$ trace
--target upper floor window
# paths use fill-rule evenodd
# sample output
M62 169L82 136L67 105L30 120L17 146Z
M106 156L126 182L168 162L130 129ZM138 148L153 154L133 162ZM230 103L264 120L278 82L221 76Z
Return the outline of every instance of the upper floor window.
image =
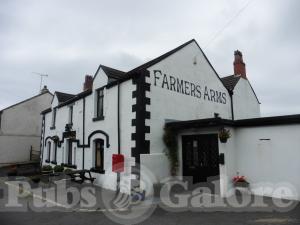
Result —
M73 124L73 105L72 105L70 106L69 107L69 121L68 122L69 124Z
M2 111L0 111L0 129L1 131L2 121L1 123L2 117Z
M104 109L103 111L104 95L104 89L102 88L97 90L96 91L96 111L95 115L96 119L95 117L96 121L98 119L103 119L104 115L103 113Z
M56 116L57 108L53 108L52 117L52 128L56 127L55 126L56 120Z

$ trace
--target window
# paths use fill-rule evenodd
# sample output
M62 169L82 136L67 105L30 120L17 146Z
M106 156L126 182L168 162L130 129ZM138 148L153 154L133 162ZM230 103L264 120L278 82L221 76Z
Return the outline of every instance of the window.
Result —
M73 148L72 143L73 143L70 139L68 142L68 150L67 159L67 163L68 165L72 165L72 152Z
M51 143L52 142L48 141L47 150L47 159L48 160L44 161L49 163L50 162L51 152Z
M104 158L103 160L104 156L103 154L104 150L104 141L101 139L97 139L94 141L95 151L95 170L99 171L103 171L103 164Z
M52 128L55 128L56 116L56 114L57 108L54 108L52 114Z
M0 131L1 129L1 124L2 126L1 120L2 122L2 111L0 111Z
M56 163L57 155L57 143L58 145L57 141L54 141L54 149L53 156L52 160L54 160L52 162Z
M102 89L98 89L96 92L96 118L100 119L103 118L103 102L104 96L103 87Z
M69 124L73 124L73 105L72 105L70 106L69 107L69 121L68 122Z

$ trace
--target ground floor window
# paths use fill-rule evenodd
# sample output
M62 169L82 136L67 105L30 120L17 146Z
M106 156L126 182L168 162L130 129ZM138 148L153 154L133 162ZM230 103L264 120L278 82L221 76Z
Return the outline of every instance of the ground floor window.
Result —
M50 161L51 153L51 143L49 140L47 147L47 160Z
M53 162L56 162L57 156L57 141L54 141L54 145L53 154L53 159L52 157Z
M72 165L72 155L73 147L73 143L70 139L68 142L68 147L67 151L68 149L67 156L67 164Z
M95 151L95 159L94 166L95 164L95 169L99 170L103 170L104 169L103 164L104 158L103 160L104 153L103 155L104 149L104 141L101 139L97 139L94 141Z

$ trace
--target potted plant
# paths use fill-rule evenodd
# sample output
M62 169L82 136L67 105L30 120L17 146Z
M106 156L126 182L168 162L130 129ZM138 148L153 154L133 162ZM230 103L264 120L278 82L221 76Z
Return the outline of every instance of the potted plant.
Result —
M221 143L226 143L227 141L231 136L230 130L228 129L222 128L219 132L219 133L218 135Z
M53 169L55 173L59 173L64 171L64 167L60 165L56 165Z
M239 172L233 179L233 184L235 188L236 193L237 195L243 192L248 191L249 191L249 186L250 186L248 181L247 181L245 176L239 176Z
M49 174L53 172L53 169L51 165L44 165L42 168L42 173L45 174Z

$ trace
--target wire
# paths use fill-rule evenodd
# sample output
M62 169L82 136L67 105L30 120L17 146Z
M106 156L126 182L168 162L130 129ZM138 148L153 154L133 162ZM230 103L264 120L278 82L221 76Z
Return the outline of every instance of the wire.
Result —
M204 45L204 48L208 47L218 36L222 34L222 33L227 27L231 25L231 24L234 20L236 18L251 4L254 0L249 0L233 17L218 31L217 31L207 43L207 44Z

